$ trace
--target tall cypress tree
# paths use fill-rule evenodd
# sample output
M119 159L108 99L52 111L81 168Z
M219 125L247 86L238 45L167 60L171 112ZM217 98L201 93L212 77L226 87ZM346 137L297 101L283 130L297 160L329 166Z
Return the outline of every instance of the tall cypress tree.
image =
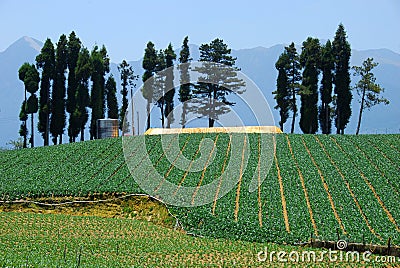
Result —
M347 36L343 24L339 24L333 43L333 54L335 59L334 80L335 87L334 91L336 96L335 119L335 125L337 129L337 134L344 134L344 131L350 119L352 113L351 106L352 94L350 84L350 63L351 50L350 45L347 41Z
M331 105L332 99L333 77L334 63L334 58L332 52L332 45L329 39L321 49L321 54L320 69L322 72L322 77L320 90L321 96L321 105L319 108L319 119L321 130L323 134L331 134L332 118L332 109Z
M191 97L191 87L190 80L189 67L188 63L193 59L190 56L190 52L188 44L188 36L186 36L183 41L182 47L181 48L180 55L179 59L180 65L178 66L180 71L180 82L179 97L179 101L183 103L182 108L182 112L180 124L182 125L182 128L185 128L186 122L186 117L188 106L187 102Z
M76 95L76 106L74 112L72 113L69 127L69 131L71 134L74 142L80 132L80 140L84 142L84 132L86 124L88 120L88 113L87 106L88 108L90 103L89 90L89 79L91 75L92 71L92 67L91 60L89 52L87 48L82 48L79 54L75 71L75 75L77 84L78 85Z
M81 41L76 35L73 30L69 36L67 45L68 53L67 61L69 73L68 74L67 99L66 102L66 110L69 114L69 127L73 122L70 120L73 119L72 113L73 114L76 108L76 98L78 83L75 72L80 51L81 47ZM68 129L69 142L73 142L75 136L69 131L70 127Z
M288 86L290 98L290 103L289 108L293 114L291 128L291 133L294 133L295 121L297 114L297 100L296 95L300 94L301 88L300 82L301 80L301 76L300 72L301 70L301 66L299 60L299 56L296 50L294 42L292 42L289 47L285 47L285 51L288 56L288 63L287 70L288 82L289 82Z
M315 38L308 37L306 41L303 42L302 52L300 56L300 63L303 68L302 83L301 102L300 115L301 113L300 122L300 127L304 134L315 134L318 129L318 109L317 105L318 101L318 81L319 71L320 51L320 47L319 40Z
M55 68L55 57L54 48L53 44L49 38L45 42L42 48L40 54L36 58L36 64L37 68L42 70L42 74L40 87L39 110L39 118L38 129L41 133L44 140L44 145L47 146L49 145L49 128L51 108L50 94L51 82L54 78Z
M171 43L170 43L165 51L165 67L167 68L166 73L166 80L165 84L167 92L165 94L165 107L164 114L167 119L167 128L170 128L171 124L174 120L173 112L174 106L174 102L175 90L173 81L174 79L174 73L173 75L174 70L173 65L174 67L174 62L176 59L176 55L174 51Z
M92 108L90 130L90 139L97 139L97 120L103 118L105 113L105 74L109 72L109 59L106 48L104 46L99 50L98 46L95 46L91 53L92 71L91 77L92 83L92 88L90 98L90 107Z
M122 90L121 88L122 100L122 106L119 112L119 129L124 133L130 132L129 131L127 118L124 117L127 111L129 103L127 98L128 94L128 89L130 89L131 97L131 101L133 97L133 88L137 86L134 81L138 79L138 75L135 75L132 66L124 60L119 64L118 69L120 73L121 82ZM134 123L133 118L134 120L133 102L132 105L132 111L127 114L131 114L132 118L132 132L134 135Z
M154 44L150 41L149 41L145 50L142 66L144 70L144 73L142 77L142 80L144 84L142 88L142 93L143 97L147 100L147 104L146 108L147 112L147 124L146 129L150 129L150 104L152 103L154 90L152 81L150 80L146 83L147 80L151 78L154 74L156 69L157 61L157 53L155 49Z
M105 87L107 99L107 117L113 119L118 119L118 104L116 94L116 83L114 78L112 74L108 77Z
M279 124L282 131L284 131L284 125L289 117L289 113L290 101L291 97L289 91L288 85L289 83L287 73L287 69L289 65L289 60L288 55L285 50L279 57L275 65L275 66L278 71L277 85L277 90L273 92L275 101L276 100L277 104L274 108L279 110L280 115L280 119Z
M57 44L55 59L55 74L53 86L51 103L52 111L50 125L50 131L52 135L52 140L54 144L57 144L57 139L59 139L59 144L63 143L62 142L62 136L64 133L66 123L65 104L65 100L66 90L65 83L66 79L65 74L67 67L68 50L67 45L67 38L63 33L60 38Z

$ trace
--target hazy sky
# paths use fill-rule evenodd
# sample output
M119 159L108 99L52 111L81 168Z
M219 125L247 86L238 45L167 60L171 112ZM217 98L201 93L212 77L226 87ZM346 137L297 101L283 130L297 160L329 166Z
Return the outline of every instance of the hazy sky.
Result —
M70 0L59 1L55 0L0 0L0 51L4 50L12 43L24 35L43 41L49 36L55 44L62 33L69 34L73 29L87 47L92 48L95 43L106 45L112 61L118 62L123 59L136 60L142 56L146 43L150 40L154 42L157 48L165 48L171 41L175 48L181 46L184 36L188 35L191 43L199 44L208 42L217 37L224 39L230 47L235 49L262 46L269 47L276 44L294 42L298 45L310 35L322 39L332 39L339 23L343 22L353 49L387 48L400 53L400 0L340 0L254 1L250 0L234 1L204 0L199 1L169 0L138 1Z

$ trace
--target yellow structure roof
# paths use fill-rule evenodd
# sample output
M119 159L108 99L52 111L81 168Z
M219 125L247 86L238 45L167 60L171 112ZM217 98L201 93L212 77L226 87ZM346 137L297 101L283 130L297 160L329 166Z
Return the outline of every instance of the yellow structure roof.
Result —
M201 128L173 128L167 129L169 128L151 128L146 131L144 135L154 135L169 134L192 133L282 133L281 128L274 126L243 126L241 127L223 127Z

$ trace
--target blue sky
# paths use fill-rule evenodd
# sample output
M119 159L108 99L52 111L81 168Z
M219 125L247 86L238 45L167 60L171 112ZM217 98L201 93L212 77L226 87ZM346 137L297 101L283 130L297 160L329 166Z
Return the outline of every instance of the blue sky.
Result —
M172 0L135 1L71 0L66 1L46 0L0 0L0 51L4 50L13 42L23 36L28 36L44 41L48 36L55 43L61 34L69 34L73 29L89 49L96 43L106 45L112 61L119 62L123 59L135 60L141 57L146 43L150 40L156 44L156 48L165 48L171 41L175 48L180 46L184 36L189 35L190 43L200 44L208 42L217 37L224 39L230 47L236 49L260 46L269 47L276 44L294 42L298 45L310 35L322 39L329 39L333 37L339 23L343 23L347 31L352 48L358 49L379 48L388 48L400 54L400 1L394 0L319 0L273 1L226 1L210 0L194 1Z

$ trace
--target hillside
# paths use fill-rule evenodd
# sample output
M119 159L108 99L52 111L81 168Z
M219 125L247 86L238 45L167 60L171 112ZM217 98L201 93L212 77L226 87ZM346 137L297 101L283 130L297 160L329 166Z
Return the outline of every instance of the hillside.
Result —
M176 152L175 160L167 158L169 147L162 147L161 136L147 136L145 140L148 155L159 174L177 186L174 194L178 195L182 187L206 185L219 178L231 161L236 172L231 174L231 179L240 182L223 197L214 199L211 203L196 207L177 207L169 205L169 209L177 218L184 229L190 233L211 237L247 240L258 242L270 241L291 243L308 241L310 236L325 240L337 240L337 236L350 241L385 244L390 236L394 245L400 245L400 180L400 135L366 135L356 136L294 135L276 134L276 153L269 173L263 179L261 167L266 159L260 157L260 134L235 134L231 137L227 134L184 134L179 136L170 136L170 140L177 139L181 150ZM143 193L131 176L128 168L135 172L145 159L133 153L127 159L130 166L126 166L121 138L4 152L0 153L0 197L3 201L48 196L86 196L91 193ZM192 165L206 150L202 149L205 139L214 143L214 150L209 153L206 168L191 170ZM232 147L237 145L244 150L249 149L250 154L245 169L241 159L233 156ZM127 138L133 152L138 148L144 136ZM173 165L178 158L186 158L190 166L185 170ZM142 169L140 175L151 183L154 178L150 170L145 174ZM253 177L263 182L255 186L255 191L249 191ZM221 180L219 185L211 194L217 197L225 182ZM196 201L198 191L194 191L190 198ZM232 144L234 139L239 142Z

